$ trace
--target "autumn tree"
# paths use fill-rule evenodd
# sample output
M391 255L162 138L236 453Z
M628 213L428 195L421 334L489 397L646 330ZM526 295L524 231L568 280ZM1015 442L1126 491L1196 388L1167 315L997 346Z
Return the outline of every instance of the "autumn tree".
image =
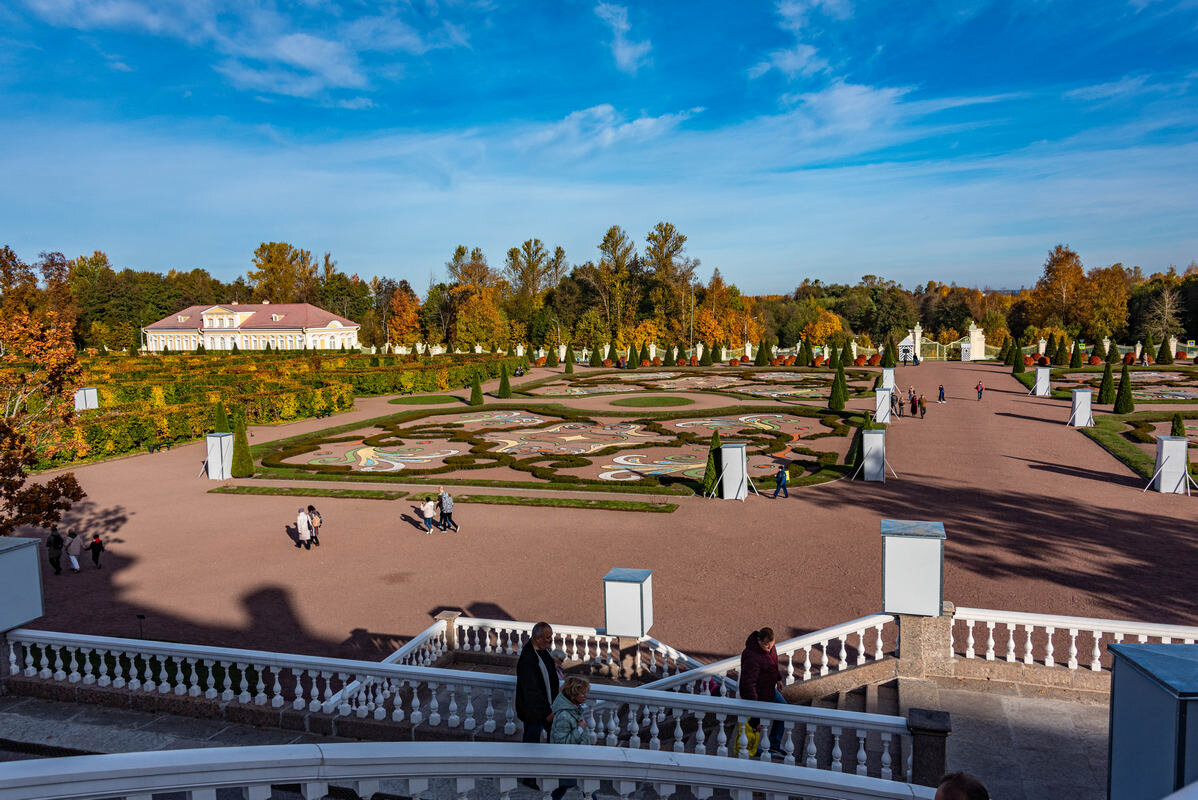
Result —
M1030 307L1034 323L1044 326L1054 322L1062 326L1078 325L1087 318L1089 300L1085 272L1080 258L1076 252L1064 245L1058 244L1049 254L1044 265L1042 274L1031 294Z
M613 225L609 228L598 246L600 257L598 266L585 274L584 278L596 292L602 304L605 320L609 330L614 331L633 321L628 318L635 313L637 295L632 279L632 267L637 252L633 241L622 228Z
M318 285L317 268L310 251L296 248L290 244L281 242L264 242L259 245L253 256L253 266L246 273L253 290L253 296L256 301L267 301L273 303L300 303L314 301Z
M672 223L661 221L646 236L646 244L643 256L649 275L649 295L653 318L663 330L675 337L681 337L685 331L687 318L688 291L700 262L683 256L688 238L679 232Z
M404 281L391 292L386 323L388 342L405 345L413 345L421 336L421 305L419 299L408 283Z
M549 267L549 255L542 241L536 238L527 240L519 247L513 247L508 251L504 269L504 276L510 289L509 311L516 319L528 320L534 311L541 306Z
M1128 318L1128 309L1130 274L1118 263L1106 268L1096 268L1089 271L1087 285L1088 300L1086 307L1088 313L1083 326L1084 331L1095 340L1112 336L1126 327Z
M804 340L816 346L821 346L829 342L834 334L839 333L843 327L839 315L822 308L817 318L805 326L802 332Z
M1169 337L1181 334L1185 330L1179 321L1182 311L1179 291L1171 287L1163 287L1149 305L1144 324L1145 333L1166 342Z
M506 338L507 326L507 319L499 307L498 298L498 290L494 288L485 288L469 296L457 314L455 334L457 343L467 345L477 343L494 342Z

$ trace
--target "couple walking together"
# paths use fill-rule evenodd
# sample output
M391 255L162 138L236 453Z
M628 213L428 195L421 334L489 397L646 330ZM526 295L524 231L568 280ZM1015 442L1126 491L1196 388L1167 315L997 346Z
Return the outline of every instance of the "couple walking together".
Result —
M323 522L321 514L310 504L306 510L302 508L298 509L296 523L297 535L295 547L310 550L312 545L320 546L319 535Z
M436 499L430 497L420 507L427 535L431 535L435 526L444 533L451 525L455 533L460 531L460 526L454 521L453 516L454 501L452 497L443 487L439 487ZM434 516L439 508L440 514L439 522L434 522Z

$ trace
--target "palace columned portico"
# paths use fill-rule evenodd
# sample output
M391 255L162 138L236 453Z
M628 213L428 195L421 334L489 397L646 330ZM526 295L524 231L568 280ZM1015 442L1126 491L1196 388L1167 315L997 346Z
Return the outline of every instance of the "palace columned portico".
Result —
M238 303L210 306L192 306L143 328L144 348L152 352L196 350L201 343L207 350L231 350L235 344L239 350L265 350L268 345L273 349L289 350L306 348L322 350L358 347L359 324L307 303L274 305L266 303L243 305Z

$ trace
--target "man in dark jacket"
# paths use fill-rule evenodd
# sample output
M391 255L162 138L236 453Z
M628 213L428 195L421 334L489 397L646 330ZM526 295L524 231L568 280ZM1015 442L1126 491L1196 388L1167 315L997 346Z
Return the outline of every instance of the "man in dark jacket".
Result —
M518 661L515 700L516 715L524 724L523 742L541 742L542 734L552 722L554 715L551 710L552 703L558 693L559 688L555 665L548 651L554 638L551 626L545 622L539 622L533 627L531 638L522 649Z
M738 691L741 699L762 702L787 703L780 691L782 678L774 645L775 636L771 628L765 627L760 630L752 632L747 638L740 662ZM781 738L784 732L784 724L780 719L771 724L770 737L770 749L781 752ZM750 725L760 726L760 719L750 719Z
M53 569L55 575L61 574L61 558L64 546L64 539L58 532L57 525L52 525L50 531L50 533L46 541L46 545L49 562Z

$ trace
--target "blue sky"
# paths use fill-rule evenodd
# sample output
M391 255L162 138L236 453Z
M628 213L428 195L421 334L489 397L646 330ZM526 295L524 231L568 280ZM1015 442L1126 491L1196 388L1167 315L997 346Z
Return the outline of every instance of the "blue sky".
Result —
M753 293L789 291L805 277L849 281L871 272L914 286L929 279L995 287L1031 284L1053 244L1070 243L1088 265L1140 264L1149 272L1198 259L1198 1L1119 2L782 0L778 2L519 2L452 0L366 3L311 0L284 5L252 0L17 0L0 6L0 236L28 260L44 249L76 255L101 248L120 266L153 269L204 267L226 280L244 271L258 242L279 239L336 257L345 271L403 277L423 287L458 243L482 246L496 267L508 248L531 236L564 246L572 264L592 259L605 228L618 223L639 241L658 220L670 220L689 237L688 253Z

